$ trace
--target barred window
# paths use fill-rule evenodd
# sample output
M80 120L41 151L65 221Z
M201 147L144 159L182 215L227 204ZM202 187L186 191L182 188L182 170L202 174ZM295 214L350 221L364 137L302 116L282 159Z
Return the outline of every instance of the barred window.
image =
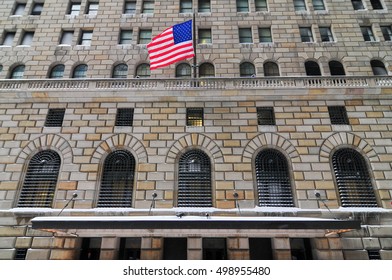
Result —
M97 207L132 207L132 199L135 168L135 160L132 154L125 150L118 150L109 154L105 160L103 167L101 186L98 199Z
M178 203L178 207L212 207L212 197L211 174L211 165L209 157L202 151L195 149L190 151L189 151L182 155L179 160L179 164Z
M116 117L115 126L132 126L133 124L133 119L134 109L132 108L118 108L117 111Z
M19 198L17 205L17 207L51 207L57 183L61 161L60 157L54 150L46 150L40 152L33 156L29 163Z
M277 124L275 122L274 108L272 107L258 107L257 109L257 113L258 125L273 125Z
M335 152L332 157L332 162L337 186L340 198L341 204L344 207L378 207L371 180L365 160L359 152L349 148L342 148Z
M46 119L45 124L46 127L61 127L62 125L65 113L65 109L64 108L61 108L57 109L49 109Z
M187 108L186 116L186 120L187 126L203 126L204 124L204 112L203 108Z
M294 207L288 164L284 155L275 149L264 149L256 156L255 163L257 184L258 202L258 206L265 207Z
M14 260L25 260L26 258L27 253L28 249L26 248L16 248L14 258Z
M349 124L349 120L347 114L347 112L345 106L328 106L328 110L330 118L331 124L338 125L347 125Z

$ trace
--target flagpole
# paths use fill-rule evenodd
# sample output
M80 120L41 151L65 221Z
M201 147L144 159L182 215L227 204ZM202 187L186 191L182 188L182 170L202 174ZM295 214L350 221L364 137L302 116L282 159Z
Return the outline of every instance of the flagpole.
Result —
M197 77L197 62L196 45L197 45L196 40L196 19L195 15L196 13L194 8L193 11L193 18L192 22L193 42L194 53L193 64L193 78L196 79Z

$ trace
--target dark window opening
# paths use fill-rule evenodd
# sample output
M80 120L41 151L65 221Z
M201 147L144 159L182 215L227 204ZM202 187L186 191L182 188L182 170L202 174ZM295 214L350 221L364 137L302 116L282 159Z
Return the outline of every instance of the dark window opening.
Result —
M115 123L115 126L131 126L133 125L133 121L134 109L132 108L118 108L117 111Z
M26 248L17 248L15 251L14 260L25 260L26 258L28 249Z
M121 238L120 241L119 256L119 260L140 260L141 250L141 238Z
M372 70L374 75L388 75L388 73L385 67L384 63L378 60L371 60L371 64Z
M309 76L321 76L321 71L319 66L318 63L317 63L313 61L307 61L306 63L305 61L305 65L306 75Z
M311 243L311 240L307 238L292 238L290 240L291 254L291 258L294 260L311 260L313 259Z
M380 251L378 250L367 250L369 260L381 260Z
M204 124L204 112L203 108L187 108L186 115L186 121L187 119L186 125L189 126L203 126Z
M187 260L187 238L164 238L164 242L163 257L164 260Z
M202 242L203 250L203 260L226 260L227 258L227 250L226 239L224 238L203 238Z
M347 113L345 106L328 106L328 110L330 118L331 124L336 125L348 125L349 123L349 121Z
M372 7L374 10L378 10L383 9L383 6L380 0L370 0Z
M100 256L101 247L101 243L102 239L100 238L82 238L82 243L80 255L80 260L99 260Z
M330 74L333 76L343 76L345 75L345 71L343 66L340 62L336 61L330 61L329 64Z
M61 108L57 109L49 109L46 119L45 123L45 127L60 127L62 126L65 113L65 109L64 108Z
M277 124L275 122L274 108L272 107L258 107L257 109L257 113L258 125L273 125Z
M272 249L271 240L270 238L249 238L249 247L250 259L253 260L273 260L273 253Z

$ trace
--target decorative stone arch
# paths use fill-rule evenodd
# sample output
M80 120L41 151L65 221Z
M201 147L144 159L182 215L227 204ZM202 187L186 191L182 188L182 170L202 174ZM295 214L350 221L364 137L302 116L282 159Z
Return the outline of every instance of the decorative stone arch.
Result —
M249 141L244 150L242 157L242 162L247 163L252 162L256 152L262 147L268 146L271 147L278 147L285 152L292 162L300 162L299 153L289 140L275 133L264 133L259 135L258 135Z
M136 157L137 163L148 163L148 158L147 151L143 145L138 139L131 135L122 133L123 134L117 134L112 136L101 142L101 144L97 147L92 156L91 163L99 163L105 154L107 154L119 148L128 148L128 150L132 151Z
M29 142L23 149L18 156L16 163L24 163L31 155L36 153L36 151L41 151L47 149L52 149L60 153L61 157L62 157L63 163L68 164L72 163L73 156L73 152L71 147L67 140L60 136L56 134L46 134L48 135L43 135Z
M208 151L212 157L213 161L217 163L223 163L223 155L221 150L217 144L210 138L202 134L192 133L193 134L188 134L182 137L175 142L170 148L166 157L166 163L175 163L180 153L187 149L191 147L197 148L199 147L206 151Z
M375 162L379 161L378 155L376 153L369 143L360 137L354 134L345 132L339 132L333 134L326 139L323 143L320 148L319 158L320 162L329 162L331 153L336 147L344 145L347 146L351 146L356 148L360 150L366 155L370 162Z

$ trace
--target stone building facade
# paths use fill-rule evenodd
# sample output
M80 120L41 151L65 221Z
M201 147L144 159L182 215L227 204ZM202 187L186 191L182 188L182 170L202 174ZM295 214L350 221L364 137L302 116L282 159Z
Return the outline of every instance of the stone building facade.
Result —
M126 1L122 0L76 1L2 0L0 12L0 259L295 259L392 259L392 106L391 51L392 1L293 1L289 0L245 1ZM178 70L183 62L150 72L145 41L172 25L192 18L191 10L195 11L197 67L192 67L192 61L185 61L185 77ZM209 168L207 189L201 198L192 199L192 184L204 184L206 180L192 176L189 172L202 172L190 160L183 174L181 160L195 150L196 159L205 158ZM123 159L110 161L119 151L129 160L132 171L125 188L115 184L116 162L125 165ZM339 166L339 150L350 154L348 161L357 160L355 170L364 181L352 181ZM54 190L41 190L37 173L54 175ZM47 163L48 150L59 160L48 170L36 167ZM266 175L272 183L265 183L263 175L275 160L285 163ZM126 109L128 124L118 123L120 109ZM265 185L278 199L265 202ZM283 178L291 205L283 203ZM265 150L273 154L266 165L262 165ZM51 126L50 119L60 113L61 122ZM346 113L347 119L341 122L333 120L342 112ZM357 204L346 201L362 191ZM82 76L76 76L79 65L85 65ZM192 79L189 70L197 69L197 79ZM192 118L191 109L197 109L197 122ZM125 65L118 77L118 65ZM120 202L129 203L124 206L112 206ZM109 193L117 187L118 193Z

